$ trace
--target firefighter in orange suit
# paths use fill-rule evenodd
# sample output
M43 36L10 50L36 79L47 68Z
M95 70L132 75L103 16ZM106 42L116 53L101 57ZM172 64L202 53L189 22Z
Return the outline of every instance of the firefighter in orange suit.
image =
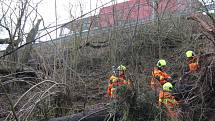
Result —
M174 95L173 97L171 93L172 92L173 86L170 82L166 82L162 87L163 90L160 91L159 96L159 105L163 111L167 113L167 117L168 116L171 118L179 118L179 115L177 111L178 103L175 99Z
M194 72L198 70L199 68L199 62L198 64L199 59L197 57L194 52L189 50L189 51L186 52L187 61L188 67L189 65L189 69L188 73Z
M113 69L113 75L110 77L109 82L108 88L107 92L110 97L115 98L117 97L119 93L125 92L127 88L127 83L125 74L126 68L125 66L121 65L117 68L116 70L114 66Z
M124 65L120 65L116 70L114 66L113 69L114 74L110 77L109 82L108 88L107 92L110 97L115 98L119 96L121 96L121 97L125 95L129 89L131 92L133 88L133 81L130 80L126 78L126 77L125 73L127 69Z
M167 82L172 82L172 79L170 75L165 72L166 68L166 61L162 59L158 61L156 66L152 72L152 75L153 79L152 77L151 82L150 84L152 89L156 91L158 91L162 88L161 86Z

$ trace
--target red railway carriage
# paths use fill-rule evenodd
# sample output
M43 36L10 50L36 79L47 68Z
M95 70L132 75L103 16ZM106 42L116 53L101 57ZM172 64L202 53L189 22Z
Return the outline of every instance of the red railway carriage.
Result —
M181 10L185 10L187 6L188 4L189 6L190 0L156 0L158 1L153 3L152 1L157 1L155 0L129 0L135 2L136 4L140 3L142 6L140 7L149 7L151 11L152 10L153 12L153 9L159 13L168 12L177 12ZM142 10L141 12L143 12Z
M120 3L110 6L105 7L100 9L99 18L99 23L100 27L110 27L115 25L119 25L134 21L138 19L140 19L138 20L144 19L151 16L152 14L152 8L144 3L146 1L141 0L141 2L140 4L135 1L128 1L121 3ZM139 9L139 13L138 11Z
M74 22L70 24L65 26L65 28L67 28L74 32L85 31L92 30L97 28L101 28L117 26L124 25L128 23L131 24L134 22L139 21L144 22L148 20L152 20L157 14L160 15L171 13L179 14L183 13L188 14L192 13L197 10L195 8L199 8L201 4L198 2L191 2L191 0L158 0L157 4L152 2L154 0L130 0L128 1L101 8L99 14L97 15L84 18L77 20Z
M157 4L152 2L152 0L131 0L124 2L105 7L100 9L99 18L99 25L101 28L106 27L110 27L123 24L130 22L136 21L137 19L141 21L143 21L149 18L149 19L155 16L156 13L160 14L160 15L164 13L178 13L185 12L185 13L190 9L197 5L195 2L195 4L189 0L158 0Z
M100 27L110 27L117 24L121 24L119 23L126 19L126 15L128 14L128 10L130 6L130 1L128 1L126 2L120 3L110 6L105 7L100 9L99 16L99 23Z
M130 10L131 14L130 12L129 19L135 20L140 19L138 20L143 20L152 16L153 12L152 14L153 10L151 4L148 0L130 0L132 6Z

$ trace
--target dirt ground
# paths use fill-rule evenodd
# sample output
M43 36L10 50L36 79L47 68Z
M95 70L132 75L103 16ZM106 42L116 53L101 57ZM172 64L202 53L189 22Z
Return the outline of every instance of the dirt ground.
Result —
M8 112L9 107L8 104L6 97L4 95L0 94L0 120L3 120L6 116L6 115Z

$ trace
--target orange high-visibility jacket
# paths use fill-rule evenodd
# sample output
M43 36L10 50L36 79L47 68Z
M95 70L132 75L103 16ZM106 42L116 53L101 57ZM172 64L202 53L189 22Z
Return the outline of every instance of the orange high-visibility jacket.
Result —
M171 95L171 93L163 91L160 91L159 96L159 106L164 106L165 108L166 109L162 111L164 111L168 114L166 115L170 117L173 119L177 119L179 117L179 113L178 113L176 108L178 104L178 103L175 99L175 97Z
M123 76L115 77L117 76L112 75L109 80L109 84L113 84L112 83L116 86L121 86L119 85L125 84L125 77Z
M108 84L107 93L111 98L112 96L113 92L112 94L112 89L114 85L114 83L116 83L118 79L116 76L112 75L108 81L109 81Z
M171 76L167 74L167 73L160 70L156 68L154 68L154 70L152 72L153 79L151 80L151 84L153 84L158 85L156 83L159 81L161 85L165 84L167 81L164 79L171 78ZM159 80L156 80L156 78L159 78Z
M169 108L173 108L178 105L178 102L176 101L174 96L172 96L170 92L162 91L160 91L159 96L159 105L163 104L164 105Z
M116 90L112 88L119 86L126 84L127 84L122 77L119 77L119 78L113 75L112 75L109 80L109 86L108 84L107 94L111 97L113 97L114 91L116 91Z
M107 93L110 97L112 94L112 90L113 84L109 84L107 89Z
M198 58L197 57L193 57L192 59L188 61L189 71L189 72L193 72L199 69Z
M116 96L116 88L114 88L114 84L109 84L108 88L107 93L110 97L115 98Z

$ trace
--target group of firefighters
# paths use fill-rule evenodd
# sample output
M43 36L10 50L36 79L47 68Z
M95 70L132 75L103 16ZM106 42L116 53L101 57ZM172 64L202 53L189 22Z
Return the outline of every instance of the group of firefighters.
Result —
M155 93L158 97L158 106L160 106L163 111L170 117L178 118L178 114L176 110L180 102L176 100L172 93L174 86L173 86L175 83L172 78L171 75L166 72L167 67L167 63L164 59L160 59L157 63L152 72L152 78L150 82L150 86L151 88ZM118 66L120 67L116 68L113 69L113 74L110 78L107 92L110 97L112 98L116 98L121 97L126 94L126 91L129 90L132 84L132 81L127 79L125 75L126 67L122 65ZM199 62L198 58L195 54L194 52L190 50L186 52L187 62L189 69L184 73L192 73L198 70L199 68Z

